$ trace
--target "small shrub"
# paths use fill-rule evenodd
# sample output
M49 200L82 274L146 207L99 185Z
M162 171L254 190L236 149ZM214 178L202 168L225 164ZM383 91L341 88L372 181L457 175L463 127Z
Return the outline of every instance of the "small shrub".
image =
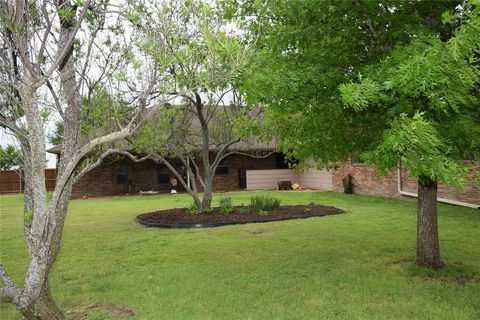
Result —
M225 214L230 214L234 212L234 208L232 204L232 200L231 197L224 197L220 199L220 203L219 207L221 212Z
M279 208L280 206L281 200L276 198L264 196L252 196L251 199L250 208L251 206L252 211L261 212L266 212L273 211Z
M250 209L248 207L244 207L242 204L242 207L238 208L238 211L236 211L240 214L248 214L250 213Z
M188 213L193 215L199 213L197 209L198 209L195 203L193 202L187 207L186 208L186 209ZM202 212L200 213L205 214L210 214L213 210L213 208L204 208Z
M344 193L347 194L353 194L353 179L352 175L349 174L348 176L342 179L342 183L344 188Z
M187 212L192 215L197 214L197 207L195 203L194 202L192 203L187 207L186 208Z
M208 208L204 208L202 212L204 214L208 214L212 213L213 209L214 208L209 207Z

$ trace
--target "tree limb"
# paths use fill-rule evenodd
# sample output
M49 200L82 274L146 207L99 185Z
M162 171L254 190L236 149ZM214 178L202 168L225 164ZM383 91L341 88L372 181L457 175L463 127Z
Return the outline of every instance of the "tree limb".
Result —
M21 292L19 288L15 286L15 285L8 274L7 273L3 265L0 262L0 278L2 281L4 285L0 288L0 300L12 300L18 296Z

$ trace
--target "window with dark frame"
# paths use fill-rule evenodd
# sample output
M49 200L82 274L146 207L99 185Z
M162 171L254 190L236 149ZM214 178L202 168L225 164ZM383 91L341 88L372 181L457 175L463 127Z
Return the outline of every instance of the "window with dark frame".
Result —
M225 159L221 160L217 167L215 174L216 175L228 175L229 173L229 163L228 158L223 158Z
M158 184L167 184L170 182L170 178L169 169L163 164L159 164L157 167L157 174Z
M121 164L117 164L116 169L116 180L117 184L126 184L128 180L128 168L127 164L123 163L119 163Z

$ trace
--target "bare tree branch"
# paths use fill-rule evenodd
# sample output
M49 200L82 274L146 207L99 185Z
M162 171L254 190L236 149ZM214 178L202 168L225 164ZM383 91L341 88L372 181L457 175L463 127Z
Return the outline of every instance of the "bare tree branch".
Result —
M20 294L21 290L15 286L15 285L8 274L7 273L3 265L0 262L0 279L2 280L3 284L3 285L0 289L0 300L12 300L14 299Z

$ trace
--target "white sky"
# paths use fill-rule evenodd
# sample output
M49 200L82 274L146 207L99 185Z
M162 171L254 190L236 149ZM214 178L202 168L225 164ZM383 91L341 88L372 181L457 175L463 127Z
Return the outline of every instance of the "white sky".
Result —
M9 144L12 144L18 147L15 138L11 135L6 133L4 129L0 129L0 144L1 146L5 146ZM55 168L56 164L56 156L52 154L48 153L47 153L46 157L47 163L47 168ZM53 146L51 145L50 145L47 141L47 149L51 147Z
M5 130L0 128L0 145L5 146L11 144L17 147L19 147L15 139L12 135L7 133ZM232 34L241 35L242 33L232 22L226 26L224 31L229 34L232 35ZM59 116L55 117L55 111L54 113L47 123L45 124L45 128L46 134L54 130L54 124L58 117ZM48 153L46 155L47 164L47 168L55 168L56 164L56 155ZM230 93L224 97L224 102L228 103L232 99ZM114 0L112 4L119 7L123 5L122 1ZM46 149L53 146L46 141ZM128 27L125 32L129 33ZM164 0L156 0L161 2ZM177 99L172 102L175 103Z

